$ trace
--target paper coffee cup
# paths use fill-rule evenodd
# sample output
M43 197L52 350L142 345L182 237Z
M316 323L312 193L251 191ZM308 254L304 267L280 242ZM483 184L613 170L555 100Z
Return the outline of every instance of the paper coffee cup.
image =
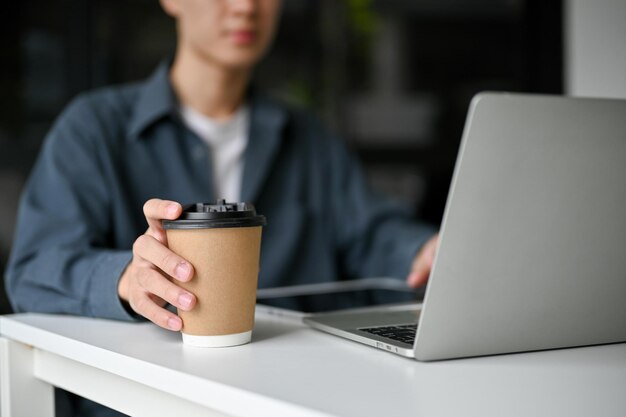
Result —
M253 205L245 203L227 203L223 199L215 204L196 203L183 207L183 212L177 220L165 220L162 225L166 231L169 248L192 264L195 270L195 276L187 283L177 282L177 284L195 295L198 302L191 311L177 310L183 322L182 332L183 342L191 345L205 347L220 347L240 345L250 342L253 327L259 269L262 227L266 224L265 217L257 214Z

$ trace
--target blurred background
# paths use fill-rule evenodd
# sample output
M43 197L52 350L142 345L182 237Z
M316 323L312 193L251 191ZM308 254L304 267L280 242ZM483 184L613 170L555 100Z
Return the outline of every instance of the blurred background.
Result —
M276 43L256 74L257 84L278 97L311 108L360 155L374 188L403 201L420 217L434 224L440 223L469 101L476 92L488 90L626 97L626 3L622 0L453 0L284 0L284 11ZM0 271L4 271L11 244L19 195L43 140L55 117L77 93L105 85L122 83L146 78L161 60L174 52L175 28L156 0L24 0L3 4L0 43ZM0 290L0 314L10 311L4 293Z

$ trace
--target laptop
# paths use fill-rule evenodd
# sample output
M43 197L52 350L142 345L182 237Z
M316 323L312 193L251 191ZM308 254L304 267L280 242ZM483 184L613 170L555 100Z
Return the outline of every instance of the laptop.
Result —
M279 287L261 288L257 289L257 299L256 312L261 314L277 316L287 319L292 319L296 322L303 322L304 318L321 313L346 310L355 311L373 311L379 309L388 310L391 305L403 306L410 304L414 306L417 300L423 299L424 287L416 289L408 287L405 281L390 277L371 277L362 279L319 282Z
M440 232L439 246L422 306L395 306L385 311L313 314L303 320L314 328L400 355L425 361L622 342L626 341L626 100L590 99L507 93L480 93L471 102Z

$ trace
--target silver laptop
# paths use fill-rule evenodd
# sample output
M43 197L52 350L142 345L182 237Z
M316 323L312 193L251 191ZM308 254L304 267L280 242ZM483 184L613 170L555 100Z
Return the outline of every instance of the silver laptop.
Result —
M395 307L387 311L371 313L342 312L314 315L304 320L314 328L418 360L433 360L610 343L626 341L626 100L585 99L521 94L485 93L475 97L471 103L442 225L440 243L422 307Z

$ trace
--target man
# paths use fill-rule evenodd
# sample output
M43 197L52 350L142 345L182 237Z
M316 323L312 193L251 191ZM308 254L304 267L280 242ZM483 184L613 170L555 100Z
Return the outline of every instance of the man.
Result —
M280 0L161 0L163 10L176 19L178 39L176 54L172 63L163 63L147 81L94 92L79 97L62 113L49 134L21 200L16 237L6 277L8 292L15 310L73 314L127 320L143 317L168 330L179 331L183 322L167 305L186 310L193 309L196 297L176 284L193 279L193 265L169 250L160 220L178 218L182 203L213 201L217 198L253 202L268 221L263 238L259 286L264 287L383 275L405 277L413 287L426 282L434 256L436 238L428 227L414 223L405 211L371 194L357 163L341 142L330 136L311 115L260 95L249 88L252 71L271 43L280 12ZM91 415L109 415L110 410L91 406Z

